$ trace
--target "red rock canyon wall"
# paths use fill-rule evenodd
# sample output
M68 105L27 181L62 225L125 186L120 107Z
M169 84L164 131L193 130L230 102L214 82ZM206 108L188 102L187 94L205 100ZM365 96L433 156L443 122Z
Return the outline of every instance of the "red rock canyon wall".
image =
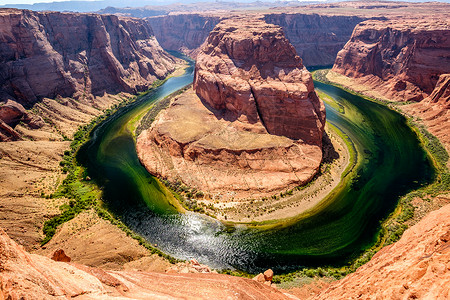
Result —
M52 12L34 12L25 10L3 9L0 12L0 111L0 115L5 115L15 106L17 111L30 108L33 104L45 97L54 98L58 96L67 97L82 98L110 93L127 92L132 93L145 90L157 79L161 79L175 69L176 59L164 52L156 40L148 23L140 19L122 18L110 15L81 14ZM6 118L2 118L2 124L12 126L19 121L25 121L29 118L23 113L16 116L9 114ZM18 103L13 106L7 104L8 100Z

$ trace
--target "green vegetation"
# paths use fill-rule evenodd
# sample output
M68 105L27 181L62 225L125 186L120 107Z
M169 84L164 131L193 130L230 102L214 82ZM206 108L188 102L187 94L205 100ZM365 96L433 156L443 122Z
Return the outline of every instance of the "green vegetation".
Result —
M94 129L106 119L123 107L146 96L151 90L159 86L166 81L160 80L153 83L152 88L136 97L129 99L125 99L120 103L115 105L108 109L104 110L103 114L93 119L89 124L79 127L70 145L70 149L65 151L60 165L63 173L68 174L62 183L54 193L49 195L41 194L42 197L49 198L65 198L69 199L69 203L60 206L61 213L45 222L43 228L43 232L45 236L41 243L43 245L49 242L56 232L58 226L72 219L83 211L93 207L97 209L97 203L101 196L101 192L95 183L91 183L85 169L79 165L76 159L76 155L81 146L87 142L93 129Z
M446 165L450 157L438 139L426 130L424 126L416 123L412 118L408 118L408 124L417 135L423 147L426 151L436 170L435 182L410 192L400 199L396 208L385 220L381 222L381 230L378 235L376 243L362 254L343 266L324 266L316 268L304 268L301 270L287 274L275 275L273 281L276 283L282 283L297 280L304 277L325 277L339 279L355 271L359 267L366 263L383 247L393 243L399 240L404 231L408 228L410 220L415 217L415 210L412 204L412 200L418 197L425 200L443 193L450 191L450 173ZM327 70L318 70L313 75L315 80L336 86L370 101L380 103L391 108L396 108L398 105L378 99L372 99L329 81L325 78Z

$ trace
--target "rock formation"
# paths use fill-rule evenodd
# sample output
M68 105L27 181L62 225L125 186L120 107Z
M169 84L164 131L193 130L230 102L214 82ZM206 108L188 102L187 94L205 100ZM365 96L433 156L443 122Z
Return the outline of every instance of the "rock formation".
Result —
M277 14L267 14L264 18L267 23L274 24L282 27L287 37L294 47L306 66L324 66L333 64L338 53L349 39L356 25L366 18L351 15L345 16L333 16L313 14L305 14L297 13L281 14Z
M176 14L164 16L151 17L146 19L150 24L158 41L163 48L169 50L181 51L190 56L196 57L199 48L206 39L209 34L220 21L222 17L208 14L188 13L183 14Z
M385 20L370 20L360 23L355 29L350 40L338 54L333 67L333 71L355 79L370 88L378 91L390 100L407 101L419 101L427 97L433 90L441 74L448 73L450 69L450 25L445 19L428 17L430 18L410 19L396 18Z
M439 79L432 93L422 101L408 105L403 106L402 110L413 116L419 116L430 132L440 140L450 154L450 74L441 74Z
M295 13L289 14L274 13L265 15L264 18L267 23L277 25L282 27L287 37L295 48L299 56L302 57L304 64L308 66L327 65L332 65L338 52L349 39L354 28L357 23L361 22L364 18L356 16L327 16L323 15ZM182 51L191 56L196 57L200 47L214 27L222 20L238 15L234 12L228 14L218 13L206 13L181 13L164 16L152 17L145 19L150 23L159 42L164 49Z
M217 299L293 299L291 295L286 294L276 289L249 279L217 274L185 274L157 273L133 271L110 271L78 264L54 261L46 257L25 252L22 247L9 238L4 231L0 228L0 299L47 299L80 297L87 299Z
M33 118L24 113L18 105L7 104L9 99L16 102L28 109L43 98L70 97L81 99L110 93L127 92L132 93L145 90L156 80L164 78L167 74L175 69L176 59L164 52L157 42L149 25L143 20L104 15L49 12L38 12L10 9L1 9L0 14L0 114L2 118L1 135L14 137L14 133L8 133L20 120L28 124ZM5 109L5 107L19 107L15 110Z
M325 120L324 104L316 96L310 73L306 70L292 45L285 38L280 27L267 24L262 19L229 19L221 22L211 33L198 56L193 85L196 94L191 90L179 96L165 112L159 116L150 129L143 132L137 142L138 156L151 173L168 179L172 182L179 181L222 199L238 199L268 195L297 186L309 181L318 170L322 156L321 143Z
M450 204L442 208L429 214L417 224L406 231L398 242L382 249L366 264L361 267L354 273L330 285L311 299L438 299L450 299Z
M278 26L270 25L258 19L244 21L244 19L234 18L222 22L211 32L197 59L193 87L199 97L214 109L224 112L225 118L236 119L244 123L254 124L260 122L270 134L284 136L297 140L301 139L312 144L321 145L322 133L325 120L324 106L315 93L311 75L303 65L294 48L284 36L282 29Z

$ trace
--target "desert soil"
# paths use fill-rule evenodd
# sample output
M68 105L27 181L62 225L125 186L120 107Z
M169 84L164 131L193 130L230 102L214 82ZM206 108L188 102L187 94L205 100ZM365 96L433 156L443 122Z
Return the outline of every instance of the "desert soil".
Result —
M45 126L37 130L32 130L23 125L16 126L16 130L22 134L24 141L6 142L0 143L0 227L6 231L9 236L28 250L51 256L56 249L63 248L73 261L93 266L99 266L115 269L126 268L162 271L169 265L168 261L156 255L152 255L145 248L114 225L100 218L92 211L85 212L59 228L53 240L41 249L40 243L43 238L42 228L45 221L60 213L59 206L69 201L65 198L47 199L43 196L53 193L64 179L66 175L62 173L59 164L65 151L70 148L70 141L65 141L64 137L71 138L80 125L84 125L107 109L131 96L127 94L120 94L113 96L107 95L95 98L95 102L87 103L91 100L75 100L68 98L46 99L33 107L33 112L41 116L46 122Z

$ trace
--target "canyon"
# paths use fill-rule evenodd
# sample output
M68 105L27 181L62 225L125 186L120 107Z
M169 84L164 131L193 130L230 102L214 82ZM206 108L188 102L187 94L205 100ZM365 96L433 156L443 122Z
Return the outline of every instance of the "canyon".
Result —
M380 21L365 21L357 25L350 40L338 54L334 66L327 76L329 80L371 97L385 101L396 101L408 104L399 106L400 110L427 126L428 130L437 137L449 152L450 139L448 80L450 65L450 25L447 20L450 12L443 10L440 15L423 18L412 18L392 19Z
M332 65L337 53L344 45L349 38L355 25L365 19L358 16L333 16L312 14L292 13L280 13L278 14L269 14L261 15L267 23L277 25L282 27L285 34L294 47L306 66L319 66ZM206 39L209 33L221 20L233 17L228 14L207 12L201 13L182 13L178 12L167 16L158 16L145 18L152 26L158 40L164 49L181 51L195 58L201 45Z
M21 122L32 128L41 128L44 124L44 119L29 110L46 98L72 98L83 104L96 107L95 97L107 94L130 93L140 92L148 89L152 83L163 78L175 70L175 66L180 61L163 51L156 40L148 23L139 19L121 18L111 15L77 14L50 12L37 12L8 9L1 9L0 14L1 42L0 55L0 119L0 138L4 140L21 138L13 128Z
M36 12L12 9L0 9L0 138L0 225L10 237L30 251L54 251L62 242L71 256L81 262L113 268L123 268L124 264L143 258L143 264L154 270L164 269L169 263L164 259L150 253L137 242L111 223L100 218L95 211L90 210L61 226L62 232L49 244L41 248L44 222L60 214L60 207L68 204L70 200L64 197L56 199L49 198L67 176L61 169L60 163L78 129L114 108L133 99L133 94L147 89L177 69L183 67L184 63L164 51L154 37L150 26L143 20L102 15L49 12ZM84 260L88 251L90 259Z
M315 93L311 76L291 45L284 36L280 27L268 24L260 19L226 19L215 27L197 56L193 88L177 97L166 111L161 113L149 130L145 131L137 138L137 154L150 173L168 180L173 183L178 181L220 200L225 201L266 196L306 183L317 173L322 157L322 138L325 122L325 107Z
M376 296L385 299L399 298L434 299L446 299L450 296L448 288L450 281L450 218L450 204L431 213L418 223L406 231L399 242L381 249L371 261L343 279L332 283L324 283L318 294L309 286L287 290L277 289L254 280L219 274L182 274L150 272L136 270L120 271L106 270L71 262L53 261L48 257L28 253L7 236L4 231L0 229L0 283L0 295L5 299L16 299L78 297L89 299L120 298L144 299L153 298L218 299L281 299L324 299L353 298L370 299Z
M359 82L382 94L385 99L400 101L419 101L427 97L435 87L440 75L449 72L450 66L450 27L446 19L429 17L430 18L419 20L415 18L409 19L377 21L372 20L363 22L357 25L349 41L337 55L336 61L333 67L333 71L351 78L355 78Z
M343 279L314 288L314 284L285 291L252 280L219 274L171 274L169 261L153 254L110 222L100 218L92 208L59 227L56 236L45 246L41 247L43 221L60 213L59 206L69 203L67 198L47 199L42 196L53 192L65 177L58 166L77 128L167 76L182 63L162 49L181 51L197 59L194 87L174 98L170 106L136 139L139 156L151 173L198 188L216 199L231 201L271 195L309 181L319 169L326 111L314 91L311 76L304 66L335 65L326 77L330 81L374 98L407 103L393 106L422 124L450 150L449 97L450 71L449 5L440 3L346 2L287 8L273 8L269 12L253 11L175 13L142 19L104 15L0 10L0 94L0 218L0 237L0 298L69 297L92 298L223 298L232 297L266 299L399 298L449 298L450 270L450 211L448 191L425 199L414 198L415 218L399 241L383 248L366 264ZM48 258L61 247L72 258L72 262L56 262ZM300 111L290 102L303 104ZM17 242L33 253L29 255Z

